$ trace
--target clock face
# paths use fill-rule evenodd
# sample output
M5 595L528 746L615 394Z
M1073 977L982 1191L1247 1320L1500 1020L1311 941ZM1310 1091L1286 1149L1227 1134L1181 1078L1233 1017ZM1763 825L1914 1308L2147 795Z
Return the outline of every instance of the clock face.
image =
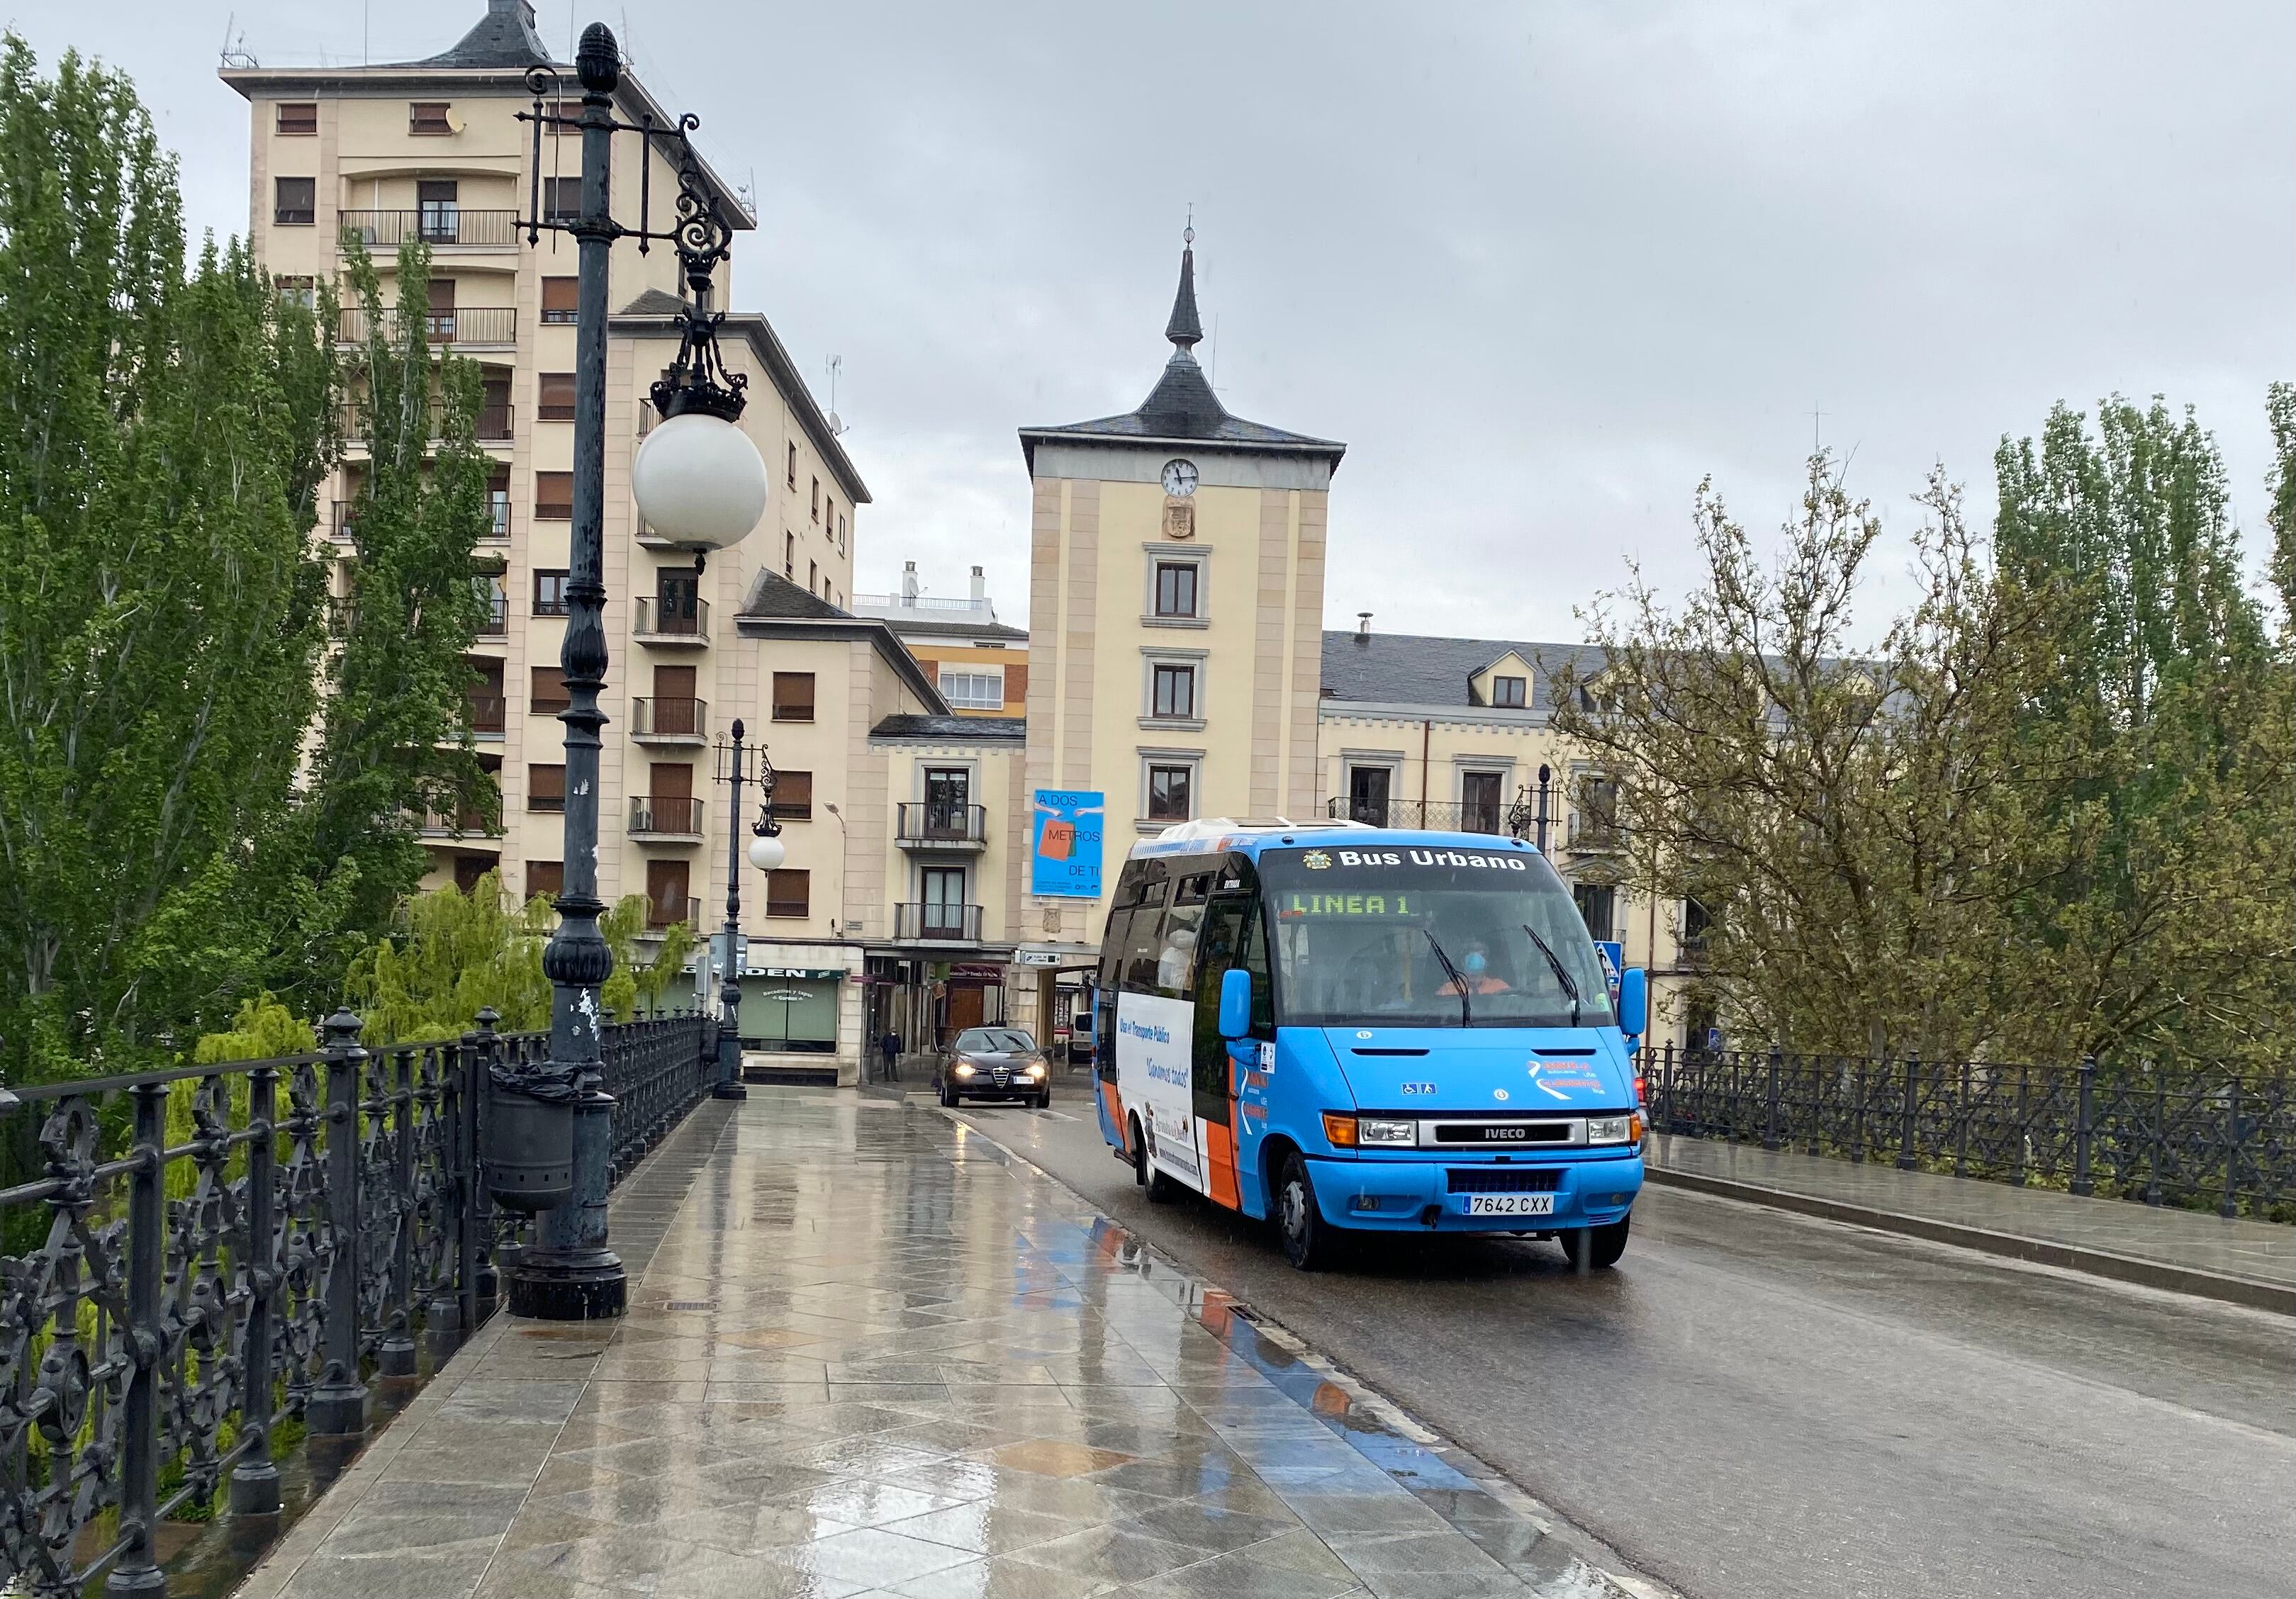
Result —
M1176 459L1164 465L1161 476L1162 486L1168 496L1185 496L1192 495L1197 484L1198 473L1194 464L1184 459Z

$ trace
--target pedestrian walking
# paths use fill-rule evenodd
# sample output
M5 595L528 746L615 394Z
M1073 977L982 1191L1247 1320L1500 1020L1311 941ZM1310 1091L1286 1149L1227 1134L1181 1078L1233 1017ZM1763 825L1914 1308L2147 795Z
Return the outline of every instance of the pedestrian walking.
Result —
M882 1064L882 1078L887 1081L898 1080L898 1060L902 1043L897 1031L889 1027L879 1041Z

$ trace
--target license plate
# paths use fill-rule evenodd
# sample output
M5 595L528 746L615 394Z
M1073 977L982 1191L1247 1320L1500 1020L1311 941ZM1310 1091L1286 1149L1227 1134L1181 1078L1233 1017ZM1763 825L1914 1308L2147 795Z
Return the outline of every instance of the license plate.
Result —
M1467 1196L1467 1215L1471 1216L1541 1216L1553 1214L1555 1196L1550 1193L1535 1194L1499 1194Z

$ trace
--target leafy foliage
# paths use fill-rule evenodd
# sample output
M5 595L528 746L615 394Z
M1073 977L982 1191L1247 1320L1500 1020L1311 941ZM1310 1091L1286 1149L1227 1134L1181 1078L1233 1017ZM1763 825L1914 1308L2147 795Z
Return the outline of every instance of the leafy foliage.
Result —
M1852 611L1881 524L1821 455L1773 570L1708 484L1694 511L1706 579L1677 611L1636 577L1590 618L1609 664L1593 683L1559 683L1554 726L1615 780L1628 886L1666 901L1696 900L1709 915L1697 991L1718 1003L1736 1030L1804 1050L2069 1059L2087 1052L2285 1062L2292 963L2285 889L2296 866L2296 790L2291 789L2292 668L2244 586L2216 447L2192 418L2112 401L2100 408L2099 433L2060 406L2036 443L2002 447L2000 512L1990 548L1964 527L1956 489L1939 472L1918 497L1926 515L1914 545L1917 598L1872 647L1859 648ZM2275 486L2282 517L2290 479L2284 463ZM2276 395L2276 429L2296 410Z

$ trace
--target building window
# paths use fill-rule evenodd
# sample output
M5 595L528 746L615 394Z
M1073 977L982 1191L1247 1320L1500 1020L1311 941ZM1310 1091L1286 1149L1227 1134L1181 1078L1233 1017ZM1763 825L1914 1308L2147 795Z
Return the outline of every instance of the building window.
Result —
M1461 775L1461 816L1459 824L1463 831L1493 833L1501 832L1504 775L1496 772L1467 772Z
M1159 765L1149 766L1147 790L1147 816L1150 821L1179 822L1190 819L1193 767L1184 765Z
M536 415L538 420L572 421L576 413L575 374L571 373L544 373L539 374Z
M282 226L312 226L316 219L316 179L312 177L282 177L275 178L275 224Z
M562 668L537 666L531 668L530 710L536 714L553 715L569 709L570 700L565 685Z
M572 473L569 472L538 472L536 475L536 487L533 516L538 520L570 521L572 513Z
M649 859L647 863L648 926L652 929L662 929L699 919L699 907L689 896L689 863L683 859Z
M562 224L570 224L579 219L581 199L579 177L554 176L542 179L543 221Z
M1384 766L1351 766L1349 772L1348 818L1382 829L1390 824L1390 800L1394 774L1391 768Z
M793 582L794 570L794 533L785 532L784 538L784 578Z
M308 308L316 308L316 279L308 275L280 275L275 277L275 288L280 299Z
M1574 846L1602 848L1616 843L1619 785L1616 778L1602 774L1587 774L1579 776L1568 830L1568 841Z
M455 311L456 295L456 280L450 278L432 277L426 285L426 332L429 337L452 342L457 336Z
M826 496L824 503L824 525L825 531L833 536L837 517L837 505L832 493Z
M318 133L316 102L279 102L275 108L275 132L283 135L315 135Z
M1157 718L1176 719L1193 719L1196 717L1195 668L1192 665L1157 663L1152 666L1151 716Z
M966 937L966 872L961 867L926 867L920 873L922 900L919 932L925 938L957 939Z
M811 519L817 523L820 520L821 512L821 493L819 479L816 477L811 480L810 505Z
M1592 938L1597 940L1611 941L1616 938L1616 887L1611 884L1582 882L1572 885L1573 898Z
M577 322L578 312L578 278L572 276L546 276L541 280L541 303L540 320L545 324L571 324Z
M1195 562L1160 562L1155 567L1154 614L1160 617L1193 618L1197 617L1199 570Z
M1528 678L1519 676L1495 676L1492 680L1492 702L1495 707L1521 709L1526 707Z
M798 447L794 442L789 442L786 447L786 480L787 487L793 490L797 480Z
M451 118L449 102L415 102L409 105L409 133L415 135L447 135L455 132Z
M555 897L563 891L563 863L556 860L527 862L525 867L526 893L529 898L538 897Z
M1696 898L1685 897L1681 903L1679 947L1685 957L1703 954L1713 922L1711 912Z
M766 913L768 917L804 918L809 915L809 873L808 870L783 868L767 873Z
M847 519L841 512L837 520L837 539L840 551L843 552L846 546L847 534Z
M508 608L507 591L501 573L487 574L480 581L489 609L488 619L481 627L482 636L501 636L506 635Z
M564 616L568 614L569 570L543 569L534 571L534 595L532 614L538 617Z
M815 674L777 671L773 674L772 719L778 722L812 722L815 718Z
M812 816L812 774L808 771L777 770L771 802L771 814L778 820L810 820Z
M1004 702L1004 669L994 667L954 668L944 666L939 669L939 685L941 693L954 709L1001 709Z
M459 213L459 184L457 180L419 180L417 185L418 229L424 242L433 244L455 244L460 242Z
M808 561L808 593L817 593L821 586L821 578L818 562L815 561Z
M528 795L528 810L540 812L559 812L564 809L565 790L565 767L562 764L535 765L529 766Z
M508 467L500 467L490 471L488 488L488 494L490 519L490 537L496 539L507 539L510 532L510 479Z

